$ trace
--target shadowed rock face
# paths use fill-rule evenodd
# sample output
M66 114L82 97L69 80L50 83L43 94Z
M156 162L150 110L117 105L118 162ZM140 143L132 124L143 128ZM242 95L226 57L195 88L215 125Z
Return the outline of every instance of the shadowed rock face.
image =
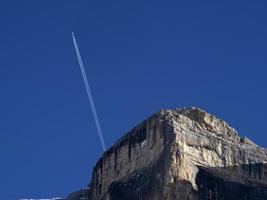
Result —
M167 110L163 110L157 113L136 127L120 139L116 144L103 154L102 158L97 163L93 171L91 182L86 192L75 194L71 200L81 199L94 200L120 200L124 199L131 200L184 200L235 200L239 199L250 200L258 200L267 199L267 150L259 147L248 139L239 137L236 131L225 122L206 112L197 108L186 108L188 109Z
M110 186L108 190L110 200L124 200L126 199L131 200L140 199L141 196L144 199L162 199L162 196L161 189L163 186L163 182L162 178L164 173L163 169L164 167L161 159L152 166L150 167L146 167L140 170L138 170L131 174L129 177L125 177L125 179L113 182Z
M197 199L204 200L254 200L252 199L259 200L266 200L267 198L267 186L265 185L259 185L245 184L241 184L237 182L233 182L222 179L217 177L211 173L209 173L209 170L201 169L200 169L196 178L196 182L198 187L197 198ZM258 169L257 163L256 165L249 166L249 167L254 167ZM244 167L248 167L248 166L244 166Z

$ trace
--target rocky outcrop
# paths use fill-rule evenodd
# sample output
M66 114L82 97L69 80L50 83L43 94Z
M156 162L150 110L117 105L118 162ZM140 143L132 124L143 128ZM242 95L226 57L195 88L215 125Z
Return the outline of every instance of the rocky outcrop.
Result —
M258 146L248 139L240 137L234 129L230 127L227 123L200 109L196 108L186 108L188 109L166 110L162 110L149 118L133 129L119 140L116 144L103 154L102 158L97 163L93 171L91 182L87 191L75 199L102 200L184 200L208 200L234 200L238 199L251 200L260 200L267 199L267 150Z

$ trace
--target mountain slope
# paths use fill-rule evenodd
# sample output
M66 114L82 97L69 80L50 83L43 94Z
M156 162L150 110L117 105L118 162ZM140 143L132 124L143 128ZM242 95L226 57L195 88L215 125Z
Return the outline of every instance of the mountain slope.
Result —
M126 199L131 200L172 200L181 199L196 200L200 199L221 200L225 199L230 200L238 199L251 200L260 200L267 199L267 150L258 146L248 139L240 137L234 129L230 127L227 123L200 109L196 108L185 108L187 109L166 110L162 110L149 118L137 126L119 140L116 144L103 154L93 170L92 179L88 189L79 191L69 196L69 200L83 199L94 200L122 200Z

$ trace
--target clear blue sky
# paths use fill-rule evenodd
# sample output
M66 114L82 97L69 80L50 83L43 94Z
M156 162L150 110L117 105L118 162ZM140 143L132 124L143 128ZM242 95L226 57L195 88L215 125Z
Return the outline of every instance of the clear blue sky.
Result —
M0 177L1 199L10 200L26 197L46 197L63 196L88 184L93 166L101 154L101 148L80 73L70 33L75 32L92 89L107 145L111 146L119 137L148 116L163 108L198 106L229 122L242 135L246 135L260 145L267 146L266 126L267 100L266 88L267 84L267 1L261 1L175 1L109 1L79 1L26 0L22 1L2 1L0 8L0 92Z

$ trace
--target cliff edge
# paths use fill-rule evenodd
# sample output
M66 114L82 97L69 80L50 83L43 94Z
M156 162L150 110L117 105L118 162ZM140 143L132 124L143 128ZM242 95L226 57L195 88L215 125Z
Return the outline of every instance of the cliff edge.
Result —
M82 190L72 194L68 198L68 200L77 200L81 199L88 200L197 200L267 200L267 150L258 146L247 138L240 137L237 132L222 120L198 108L197 107L172 110L162 110L141 123L120 139L117 143L104 153L94 168L92 175L92 179L88 189Z

